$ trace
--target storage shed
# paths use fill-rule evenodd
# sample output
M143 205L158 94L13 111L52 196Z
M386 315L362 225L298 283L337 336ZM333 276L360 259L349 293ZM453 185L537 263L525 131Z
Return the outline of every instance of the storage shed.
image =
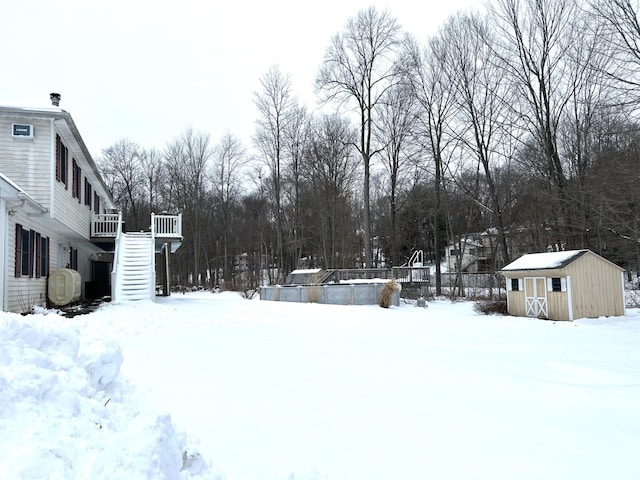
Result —
M507 279L507 310L510 315L535 317L556 320L571 320L579 318L593 318L603 316L620 316L625 314L624 289L624 269L589 250L588 249L557 252L526 254L504 267L501 272Z

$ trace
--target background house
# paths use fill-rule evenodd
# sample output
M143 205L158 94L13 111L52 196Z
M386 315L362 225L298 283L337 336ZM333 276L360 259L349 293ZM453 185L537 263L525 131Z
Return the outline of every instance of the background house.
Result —
M503 268L500 272L506 277L507 289L507 310L511 315L545 318L556 320L571 320L579 318L592 318L602 316L619 316L625 314L624 291L624 269L618 266L589 250L573 250L568 251L528 254L521 257Z
M482 233L470 234L457 237L447 245L446 252L446 262L448 271L453 272L458 271L472 273L491 271L494 267L496 239L494 233L487 231Z

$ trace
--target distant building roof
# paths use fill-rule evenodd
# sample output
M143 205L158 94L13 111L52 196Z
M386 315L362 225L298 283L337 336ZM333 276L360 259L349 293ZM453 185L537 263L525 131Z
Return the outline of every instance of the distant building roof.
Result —
M526 254L509 264L503 267L502 271L537 270L557 269L562 268L571 263L589 251L586 248L581 250L576 250L542 253Z

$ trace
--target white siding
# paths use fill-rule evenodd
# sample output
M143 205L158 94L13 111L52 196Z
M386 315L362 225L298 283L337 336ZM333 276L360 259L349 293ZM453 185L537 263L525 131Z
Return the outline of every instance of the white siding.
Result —
M15 277L16 249L16 223L21 224L24 228L38 231L38 229L21 210L16 210L16 215L9 217L8 227L7 272L8 276L7 283L7 294L5 310L18 313L25 311L30 306L38 305L42 306L46 305L46 278L41 278ZM47 236L47 232L39 231L43 235Z
M22 188L35 200L50 211L49 215L84 238L89 238L90 221L92 208L84 204L84 180L89 169L89 162L78 147L74 139L65 137L53 127L51 120L16 116L12 117L0 116L0 171ZM67 186L63 183L55 180L55 135L60 134L62 143L69 149L67 173ZM34 138L20 138L12 136L12 123L21 123L34 125ZM73 162L74 158L82 171L80 182L79 199L73 197ZM100 188L91 181L93 193L100 193ZM105 201L101 197L101 204Z
M0 311L5 311L6 296L5 281L7 277L7 259L8 245L7 247L8 240L7 238L9 229L8 228L8 221L6 211L6 201L2 198L0 198Z
M66 190L63 183L56 181L54 187L54 205L53 218L72 230L84 238L89 238L90 232L90 226L91 212L88 206L84 205L83 196L84 192L84 188L82 189L80 202L72 196L71 180L69 183L69 188ZM69 162L71 165L71 158Z
M16 237L16 223L20 224L26 229L33 230L49 238L49 270L53 271L60 265L66 266L69 261L69 248L72 247L78 250L78 271L81 276L82 293L84 296L84 283L91 280L91 256L101 251L89 242L80 240L70 239L44 226L37 221L37 217L29 217L21 210L16 210L16 214L10 217L8 222L7 255L6 268L7 274L6 299L5 310L19 313L27 306L37 305L46 306L47 278L15 277ZM58 245L65 247L64 254L66 258L58 259Z
M52 161L51 150L51 120L28 118L12 117L12 118L0 116L0 171L26 191L38 202L47 208L50 208L50 194ZM19 123L30 124L34 126L34 138L21 138L12 136L12 123Z

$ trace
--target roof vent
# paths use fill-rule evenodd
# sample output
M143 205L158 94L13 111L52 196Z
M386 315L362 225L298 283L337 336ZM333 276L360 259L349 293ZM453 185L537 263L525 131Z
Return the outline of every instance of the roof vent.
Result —
M50 97L52 105L56 107L58 107L60 102L61 96L61 94L57 93L50 93Z

